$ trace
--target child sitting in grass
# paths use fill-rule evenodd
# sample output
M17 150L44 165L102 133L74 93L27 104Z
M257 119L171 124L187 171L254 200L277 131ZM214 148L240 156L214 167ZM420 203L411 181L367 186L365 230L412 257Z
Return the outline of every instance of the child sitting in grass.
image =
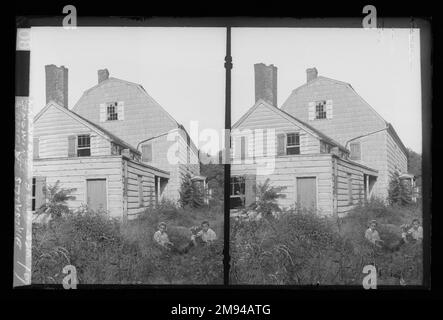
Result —
M412 239L412 241L421 242L423 239L423 229L420 225L419 220L415 218L412 222L412 226L406 233L406 235L409 235Z
M203 221L201 225L202 229L198 232L197 233L192 235L191 238L195 245L197 245L196 238L200 238L204 244L211 244L212 242L216 240L216 234L209 226L209 222L207 221Z
M158 230L154 233L154 241L159 245L169 250L171 250L174 246L174 244L170 241L167 232L166 234L167 227L165 222L160 222L158 226Z
M371 220L368 228L365 233L365 238L370 242L378 247L382 247L383 241L380 237L378 232L376 229L377 224L376 220Z

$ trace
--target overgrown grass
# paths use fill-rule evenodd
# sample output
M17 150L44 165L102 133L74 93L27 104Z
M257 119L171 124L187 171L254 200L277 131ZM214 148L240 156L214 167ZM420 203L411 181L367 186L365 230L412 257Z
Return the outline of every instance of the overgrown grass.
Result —
M70 264L76 267L79 284L223 284L222 248L223 244L223 212L216 208L202 208L198 209L176 208L173 204L163 202L160 207L146 211L140 218L123 224L119 221L111 219L104 213L82 209L77 212L70 212L52 220L47 224L33 224L32 275L32 283L61 283L64 276L62 270L64 266ZM181 247L190 241L189 227L200 224L203 220L208 220L219 238L213 245L193 248L186 254L171 253L153 244L153 235L159 221L166 221L170 240Z
M389 249L402 238L400 224L409 223L416 217L421 218L421 208L417 206L405 207L387 207L382 202L375 200L354 209L347 217L338 219L320 216L304 210L294 209L285 211L277 217L270 215L263 215L263 219L231 218L231 284L248 284L337 285L356 285L361 286L364 275L362 271L365 265L374 264L378 272L378 285L400 284L400 280L407 285L422 283L422 244L407 243L396 250ZM377 219L381 238L388 244L387 248L379 249L364 239L364 233L370 219Z

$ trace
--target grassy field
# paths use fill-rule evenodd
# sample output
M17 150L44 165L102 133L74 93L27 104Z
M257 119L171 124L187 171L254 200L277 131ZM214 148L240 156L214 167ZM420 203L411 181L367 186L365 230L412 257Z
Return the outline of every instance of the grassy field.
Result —
M32 283L54 283L61 284L64 276L62 270L64 266L70 264L76 267L79 284L223 284L223 207L204 207L199 209L179 208L163 202L159 208L148 210L138 219L122 223L109 219L106 214L93 212L84 209L52 219L48 224L33 224L33 250ZM200 225L203 220L209 221L212 229L217 233L218 238L212 246L193 247L187 254L177 254L164 250L153 243L153 236L159 221L167 222L170 240L180 248L190 241L190 227Z
M361 286L364 275L362 271L365 265L371 264L376 265L378 285L418 285L422 283L422 244L407 243L396 250L379 249L364 239L364 233L370 220L374 219L378 220L380 236L388 246L397 243L402 238L400 225L411 222L413 218L421 218L421 207L416 205L406 207L386 206L381 201L373 200L367 204L359 206L344 218L326 218L307 211L294 209L282 212L278 218L267 214L261 219L251 219L239 217L231 218L231 258L232 264L230 278L231 284L314 285L350 285Z

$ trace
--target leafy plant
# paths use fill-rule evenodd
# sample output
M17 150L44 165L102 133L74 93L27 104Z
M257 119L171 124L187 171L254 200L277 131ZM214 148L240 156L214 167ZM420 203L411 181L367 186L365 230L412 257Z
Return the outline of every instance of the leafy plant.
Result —
M260 183L254 186L256 196L257 200L249 206L251 210L252 209L260 213L267 215L278 212L282 212L277 202L277 200L286 196L280 192L287 188L283 187L275 187L270 184L270 179L268 178L262 183Z
M39 215L44 213L49 214L51 218L61 217L62 215L71 212L66 202L69 200L75 200L75 196L70 195L77 189L73 188L61 188L59 179L54 185L47 185L43 186L43 193L45 197L46 201L41 207L36 210L36 214Z

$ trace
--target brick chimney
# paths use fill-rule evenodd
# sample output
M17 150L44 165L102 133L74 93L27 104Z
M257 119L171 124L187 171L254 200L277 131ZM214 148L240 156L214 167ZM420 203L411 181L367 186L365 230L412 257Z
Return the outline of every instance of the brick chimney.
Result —
M260 98L267 102L276 107L277 107L277 68L272 64L268 66L262 63L254 64L255 78L255 99L256 103Z
M313 68L309 68L306 70L307 78L307 82L309 82L317 78L318 74L318 72L316 68L315 67Z
M63 66L58 67L52 64L52 65L45 65L46 81L46 104L52 100L62 106L68 109L68 69Z
M102 83L100 82L107 80L109 77L109 73L108 69L101 69L99 70L98 71L98 83Z

